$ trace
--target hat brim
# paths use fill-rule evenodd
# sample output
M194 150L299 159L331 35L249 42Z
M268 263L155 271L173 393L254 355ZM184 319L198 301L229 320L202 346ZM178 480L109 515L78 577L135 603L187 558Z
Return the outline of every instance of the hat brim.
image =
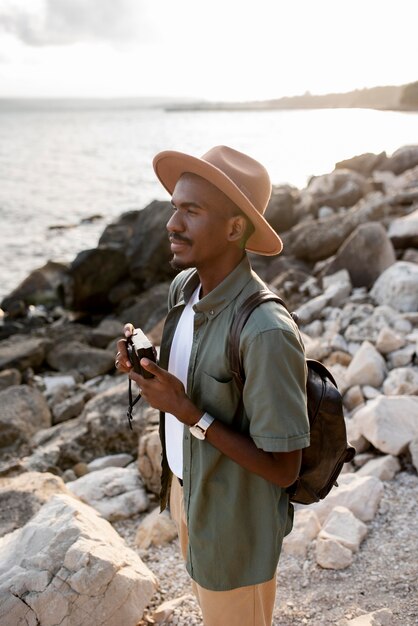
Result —
M276 232L257 210L246 196L224 172L207 161L176 151L163 151L156 155L153 161L154 170L158 178L167 191L172 195L176 184L181 176L186 173L191 173L200 176L215 186L237 205L250 220L256 229L247 241L246 247L248 251L267 256L279 255L283 248L282 241Z

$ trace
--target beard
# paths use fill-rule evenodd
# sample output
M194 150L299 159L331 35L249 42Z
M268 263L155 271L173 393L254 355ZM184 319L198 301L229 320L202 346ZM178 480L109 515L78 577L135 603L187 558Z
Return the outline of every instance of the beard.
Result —
M177 261L174 257L170 260L170 266L176 271L181 271L195 266L191 264L186 262L182 263L181 261Z

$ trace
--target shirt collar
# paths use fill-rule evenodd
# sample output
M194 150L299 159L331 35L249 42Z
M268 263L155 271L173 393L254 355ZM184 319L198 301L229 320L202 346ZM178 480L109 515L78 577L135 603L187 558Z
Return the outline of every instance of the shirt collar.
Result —
M219 285L203 298L194 305L195 312L200 312L206 315L207 319L214 319L231 301L235 299L251 279L253 273L247 256L246 254L242 260L234 269ZM197 271L194 271L187 281L183 289L184 302L187 302L197 287L200 281Z

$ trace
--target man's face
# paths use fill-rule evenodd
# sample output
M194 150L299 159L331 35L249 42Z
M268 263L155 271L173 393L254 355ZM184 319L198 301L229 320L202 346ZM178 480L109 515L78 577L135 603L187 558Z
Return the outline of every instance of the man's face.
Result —
M190 267L195 267L199 270L212 269L222 263L223 256L231 244L228 234L231 227L231 202L215 187L207 181L193 174L184 174L177 183L172 196L173 214L167 224L173 257L171 264L176 269L184 269Z

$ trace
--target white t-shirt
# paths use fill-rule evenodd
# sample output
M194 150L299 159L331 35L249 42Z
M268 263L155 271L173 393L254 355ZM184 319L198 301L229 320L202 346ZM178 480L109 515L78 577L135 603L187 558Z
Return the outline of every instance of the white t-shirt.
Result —
M173 339L169 359L168 371L181 380L187 391L187 377L193 339L194 323L194 314L193 305L198 302L199 298L200 284L191 297L184 309L177 325ZM178 478L183 479L183 442L184 424L179 421L173 414L165 413L165 437L166 451L168 463L171 470Z

